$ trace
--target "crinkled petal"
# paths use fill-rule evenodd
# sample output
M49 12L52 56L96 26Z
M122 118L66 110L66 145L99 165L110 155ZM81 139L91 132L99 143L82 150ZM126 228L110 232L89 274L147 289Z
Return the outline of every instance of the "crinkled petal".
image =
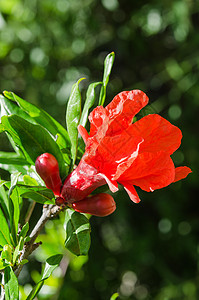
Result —
M158 189L162 188L170 184L174 181L175 175L175 168L172 159L166 153L161 151L157 153L143 153L138 156L129 169L125 171L117 181L120 182L126 182L130 184L138 186L142 189L149 192Z
M97 133L99 135L99 139L103 138L104 137L107 131L109 123L109 119L106 111L104 107L102 106L98 106L91 112L89 116L90 126L90 137L94 136Z
M128 194L131 200L135 203L139 203L141 201L133 185L130 184L126 182L120 182L124 187Z
M89 137L89 135L87 131L82 125L78 125L78 131L80 135L81 135L83 139L85 144L86 144Z
M111 178L115 176L116 172L120 174L126 170L132 162L137 156L140 143L143 142L141 138L136 136L130 135L128 130L124 130L122 134L116 136L110 137L105 137L100 141L96 142L96 136L89 138L88 146L86 147L86 151L83 157L84 157L85 162L93 166L97 169L99 173L102 173Z
M107 135L111 136L117 134L121 132L131 124L134 116L145 106L146 106L148 102L148 98L145 93L139 90L134 90L130 91L126 91L122 92L115 96L113 100L107 105L105 109L110 120L109 129L108 127Z
M178 181L187 177L188 174L192 172L190 168L185 166L181 166L183 167L177 167L175 170L175 177L174 182Z
M165 151L170 155L180 147L182 135L181 130L177 127L173 125L168 121L160 116L156 114L152 114L144 117L138 121L133 124L131 130L133 135L137 136L138 135L143 137L144 141L140 147L140 152L152 152Z

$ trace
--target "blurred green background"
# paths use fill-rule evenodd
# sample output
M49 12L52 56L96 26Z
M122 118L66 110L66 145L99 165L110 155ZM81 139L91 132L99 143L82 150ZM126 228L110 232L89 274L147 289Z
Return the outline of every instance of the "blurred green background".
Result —
M194 172L186 179L154 193L147 193L137 189L142 201L137 205L132 203L122 188L115 196L118 210L112 215L105 218L92 217L92 244L88 257L75 258L64 249L63 243L65 236L62 225L63 217L47 224L45 233L40 237L44 242L42 247L33 255L21 274L20 283L25 286L21 291L21 296L24 300L32 285L38 280L42 262L50 255L65 252L65 257L60 266L47 281L40 294L39 299L105 300L110 298L113 293L120 293L119 299L192 300L199 299L199 205L198 170L199 128L198 124L199 100L199 1L189 0L146 1L88 0L0 0L0 91L7 90L14 92L23 98L43 108L64 125L65 121L65 108L72 84L82 76L87 78L81 85L83 92L90 82L101 80L103 72L103 61L108 52L115 51L116 57L107 93L107 104L119 91L140 88L149 96L152 109L182 129L183 135L182 147L172 156L176 165L188 165ZM0 150L10 150L7 140L3 134L0 139Z

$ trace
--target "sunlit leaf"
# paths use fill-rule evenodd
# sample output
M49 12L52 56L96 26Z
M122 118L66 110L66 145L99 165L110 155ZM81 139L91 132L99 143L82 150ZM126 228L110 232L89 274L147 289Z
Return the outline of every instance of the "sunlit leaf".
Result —
M10 233L8 225L3 213L0 207L0 245L3 246L7 244L11 244L10 237Z
M79 83L85 78L81 78L73 85L69 100L68 101L67 109L66 114L66 121L68 133L71 141L71 153L73 161L73 165L75 163L77 151L78 131L77 127L79 123L81 115L81 94L79 88Z
M42 154L47 152L53 154L56 158L59 164L60 172L62 178L66 176L66 169L61 151L55 141L52 137L42 126L33 124L16 115L6 116L2 117L1 121L4 127L4 129L12 138L16 145L20 147L24 154L24 155L28 162L34 165L37 157Z
M90 247L90 227L89 220L82 214L76 212L70 209L67 209L66 212L65 218L66 232L66 236L65 247L73 253L78 256L81 255L87 255Z
M5 299L8 300L18 300L19 298L19 290L18 281L11 267L9 266L7 266L4 271L5 285L4 283L5 291Z
M57 266L59 266L60 263L63 256L64 255L58 254L53 256L52 256L47 259L45 267L43 273L42 278L35 286L31 292L28 296L26 300L31 300L35 299L35 298L41 289L43 285L45 280L50 276Z
M42 109L24 100L12 92L4 91L4 95L9 99L16 102L19 106L22 113L24 111L27 115L27 116L33 120L37 123L41 125L49 131L52 135L57 136L58 134L57 144L59 145L60 149L70 148L70 140L68 134L68 133L64 127L45 111ZM66 161L69 165L70 161L69 157L65 155L65 156ZM13 111L12 114L16 114ZM25 119L28 120L28 118ZM5 102L6 104L6 99Z
M89 85L86 95L86 100L83 109L81 117L79 124L80 124L85 127L86 124L88 120L89 109L94 105L96 96L95 88L99 85L103 83L101 82L97 82Z
M99 101L99 105L102 105L102 107L104 103L106 98L106 88L109 81L109 78L114 61L115 57L115 54L116 53L112 52L106 56L104 63L104 67L103 82L100 93Z

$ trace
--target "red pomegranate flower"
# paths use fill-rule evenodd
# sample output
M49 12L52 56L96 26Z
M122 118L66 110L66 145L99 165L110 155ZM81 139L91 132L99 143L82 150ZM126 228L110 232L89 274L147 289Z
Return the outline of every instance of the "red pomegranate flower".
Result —
M182 134L179 128L175 126L157 114L148 115L132 124L134 116L148 103L148 98L145 93L139 90L125 91L115 96L111 103L105 107L99 106L94 109L89 116L89 120L91 125L89 135L83 126L79 125L78 129L84 140L86 145L86 150L78 166L66 179L60 195L69 203L84 199L96 188L107 183L112 192L118 191L118 183L123 185L130 197L137 204L140 200L134 186L138 186L142 189L148 192L165 187L174 182L184 178L192 171L187 167L175 167L170 155L178 149L181 143Z

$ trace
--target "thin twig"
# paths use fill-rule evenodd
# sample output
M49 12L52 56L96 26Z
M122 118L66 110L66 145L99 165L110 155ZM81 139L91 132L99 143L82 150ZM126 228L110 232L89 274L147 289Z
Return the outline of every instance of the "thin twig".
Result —
M56 216L67 207L62 207L55 205L46 205L43 207L43 211L41 216L31 233L30 236L30 241L24 245L20 259L20 263L23 259L27 259L30 254L38 247L40 243L36 243L35 245L35 241L41 231L48 220L55 217ZM15 271L15 275L18 277L23 267L23 265L19 265Z

